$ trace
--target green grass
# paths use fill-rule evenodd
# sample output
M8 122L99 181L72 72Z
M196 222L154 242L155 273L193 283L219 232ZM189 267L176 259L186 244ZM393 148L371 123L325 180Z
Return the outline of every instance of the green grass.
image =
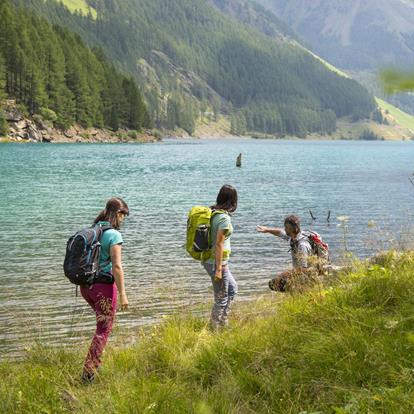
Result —
M80 10L83 14L87 15L90 11L94 19L95 17L96 19L97 15L96 10L88 5L86 1L87 0L60 0L70 11L74 12Z
M340 76L347 78L350 78L350 76L325 60L319 56L308 50L307 50L311 55L317 59L322 63L331 71L339 75Z
M206 414L281 413L286 414L315 413L355 414L360 413L414 413L414 254L407 253L402 255L390 254L378 265L357 265L352 273L341 275L330 287L318 288L305 294L288 296L282 302L277 294L237 308L232 329L219 333L210 333L204 320L190 316L172 318L145 334L141 333L136 345L127 347L111 345L104 358L104 369L94 386L86 387L79 384L78 379L85 349L69 351L39 348L31 352L20 362L9 361L0 364L0 413L189 413Z
M396 123L402 127L409 129L414 134L414 116L408 114L396 107L381 99L376 98L377 103L382 110L388 111L391 116L395 119Z

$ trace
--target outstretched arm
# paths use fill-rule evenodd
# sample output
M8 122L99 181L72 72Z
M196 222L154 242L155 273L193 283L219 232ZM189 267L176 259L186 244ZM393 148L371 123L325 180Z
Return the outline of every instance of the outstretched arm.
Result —
M286 234L284 230L279 228L273 228L262 226L257 226L256 230L260 233L268 233L278 237L282 237L286 236Z

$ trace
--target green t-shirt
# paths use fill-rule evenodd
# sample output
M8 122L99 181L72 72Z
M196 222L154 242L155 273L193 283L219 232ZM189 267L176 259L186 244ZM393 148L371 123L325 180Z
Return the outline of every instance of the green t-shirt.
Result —
M109 229L104 232L101 239L101 245L100 264L102 272L107 273L111 272L112 268L112 263L108 260L110 260L110 251L111 247L115 245L122 244L123 240L122 236L120 232L114 229ZM111 224L105 221L97 222L97 225L106 226ZM105 267L104 265L109 261L109 262Z
M219 213L214 215L211 221L211 233L212 253L211 257L206 261L209 263L215 263L215 248L218 230L223 230L225 235L224 248L225 252L226 250L230 256L231 248L230 238L233 232L233 228L230 215L226 213ZM223 259L223 263L227 263L228 259L224 260Z

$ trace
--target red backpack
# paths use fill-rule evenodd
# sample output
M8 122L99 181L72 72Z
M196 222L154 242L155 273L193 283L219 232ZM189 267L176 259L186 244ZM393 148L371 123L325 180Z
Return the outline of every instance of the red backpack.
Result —
M329 262L330 258L329 257L329 245L323 241L322 237L316 232L312 231L308 230L310 231L304 231L303 233L305 237L307 237L313 252L316 256Z

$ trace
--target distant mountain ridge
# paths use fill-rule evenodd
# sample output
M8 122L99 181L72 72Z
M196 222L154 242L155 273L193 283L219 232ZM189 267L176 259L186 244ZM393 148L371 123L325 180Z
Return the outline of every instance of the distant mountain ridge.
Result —
M272 12L300 36L303 42L317 54L337 67L345 71L362 84L373 94L388 100L409 113L414 114L414 95L406 93L400 94L391 97L385 95L381 84L378 79L378 71L389 66L397 68L414 70L414 0L311 0L255 0Z
M414 2L406 0L297 0L256 0L261 4L267 7L307 41L311 44L316 53L342 69L357 70L376 69L388 64L409 65L414 64Z

